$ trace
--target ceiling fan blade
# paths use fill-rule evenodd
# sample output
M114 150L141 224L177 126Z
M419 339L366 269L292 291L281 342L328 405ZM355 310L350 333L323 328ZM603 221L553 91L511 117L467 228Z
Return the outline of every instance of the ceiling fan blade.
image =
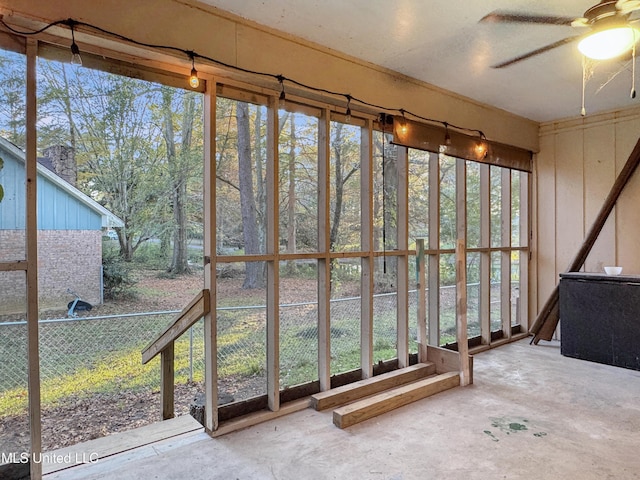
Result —
M623 15L628 14L640 9L640 1L636 0L618 0L615 5L617 10Z
M512 65L521 61L546 52L561 46L572 42L583 37L580 35L568 37L553 43L529 52L501 63L491 66L491 68L497 69L506 67Z
M481 19L480 22L511 23L532 23L554 25L563 25L570 26L575 19L575 18L557 16L530 14L500 11L495 11L488 14Z

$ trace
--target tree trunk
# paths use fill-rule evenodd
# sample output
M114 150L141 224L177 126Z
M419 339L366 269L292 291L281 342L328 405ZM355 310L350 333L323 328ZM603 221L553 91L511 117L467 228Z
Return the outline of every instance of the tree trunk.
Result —
M291 116L290 127L290 143L288 163L288 189L287 216L288 220L287 227L287 253L296 253L296 217L295 213L296 199L296 194L295 155L296 139L295 120L295 116Z
M266 221L265 217L266 211L266 187L264 179L263 155L261 127L262 128L262 107L257 105L254 126L254 130L256 133L254 136L254 160L256 176L256 193L257 207L256 218L258 226L258 243L262 254L263 247L266 237Z
M398 181L397 158L395 148L390 147L386 155L384 173L384 233L385 249L389 248L393 249L397 248L398 230L397 217L398 207L397 203L398 189ZM386 272L391 279L395 279L397 272L397 261L386 262Z
M330 250L333 251L337 242L338 233L339 229L342 211L343 193L344 182L343 178L341 148L342 150L342 132L343 124L337 123L335 127L335 137L333 143L333 150L335 177L335 182L334 186L335 190L335 203L330 234Z
M248 105L243 102L237 102L236 117L238 132L237 140L239 184L244 247L245 254L255 254L260 253L258 231L256 217L256 209L254 193L253 172L251 154L251 140L249 112ZM243 285L244 289L261 288L264 283L260 262L245 262L245 279Z
M188 161L190 154L195 111L195 100L192 94L184 94L184 108L181 129L181 144L180 153L177 152L173 120L173 90L164 86L162 90L163 106L163 134L167 151L167 158L170 175L172 198L172 207L174 223L173 238L173 250L172 259L169 271L175 274L183 274L191 272L188 265L187 231L188 223L186 206L187 202L187 191Z

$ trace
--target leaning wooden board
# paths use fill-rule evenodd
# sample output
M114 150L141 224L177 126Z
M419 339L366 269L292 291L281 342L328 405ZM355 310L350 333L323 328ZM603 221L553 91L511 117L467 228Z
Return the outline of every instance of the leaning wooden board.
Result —
M579 271L596 241L610 214L624 188L640 163L640 137L623 168L616 179L599 213L587 234L580 249L569 266L565 273ZM559 310L558 306L559 294L557 283L550 296L540 311L530 330L534 335L532 343L536 344L541 340L551 340L559 320Z

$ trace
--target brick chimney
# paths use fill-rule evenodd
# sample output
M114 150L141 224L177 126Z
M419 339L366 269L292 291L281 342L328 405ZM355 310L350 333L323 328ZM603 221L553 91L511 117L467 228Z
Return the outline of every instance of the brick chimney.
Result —
M51 163L54 172L73 186L76 186L77 180L77 165L75 159L75 153L73 148L61 145L55 145L44 149L43 154Z

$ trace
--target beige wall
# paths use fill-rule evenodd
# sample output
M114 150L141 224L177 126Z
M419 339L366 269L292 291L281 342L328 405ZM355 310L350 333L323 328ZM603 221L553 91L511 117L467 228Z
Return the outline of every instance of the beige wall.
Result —
M623 167L640 136L640 107L579 118L541 124L540 130L540 150L534 161L535 175L533 224L534 230L532 277L532 309L540 309L558 281L558 274L566 270L582 243L584 236L591 226L612 186L618 173ZM601 272L604 265L622 265L625 273L640 273L640 203L640 170L633 176L625 189L586 261L584 271Z
M313 44L243 20L221 11L185 0L68 0L64 1L34 0L0 0L0 11L8 21L26 25L24 20L48 22L69 18L89 23L143 42L173 46L218 59L227 63L258 71L279 74L316 87L349 94L375 104L391 108L404 108L420 115L468 128L482 130L489 139L535 151L538 150L538 123L461 97L446 91L352 58ZM104 41L89 37L81 32L76 36L82 50L90 43L105 45ZM186 76L191 68L183 55L179 62ZM61 28L54 33L69 37L69 29ZM212 67L198 65L200 71L217 71ZM264 82L260 77L248 78L242 79ZM121 45L113 48L127 49Z

